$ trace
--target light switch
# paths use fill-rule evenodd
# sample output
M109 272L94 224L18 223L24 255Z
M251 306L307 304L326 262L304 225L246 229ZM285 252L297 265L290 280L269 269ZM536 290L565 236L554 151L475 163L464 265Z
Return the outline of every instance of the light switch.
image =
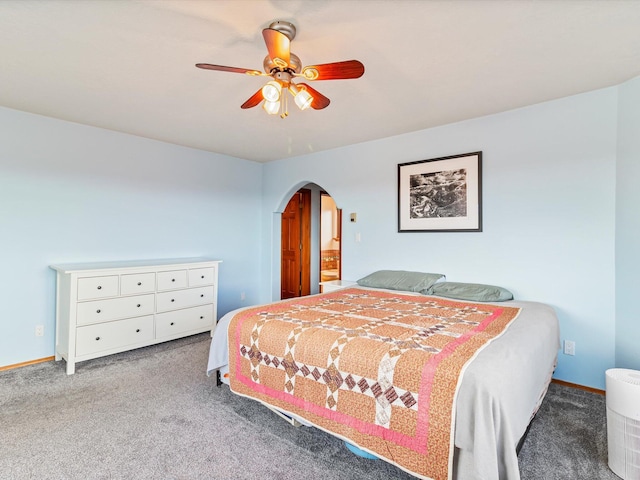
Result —
M357 219L357 214L355 213L351 213L350 216L350 221L353 223L355 223Z

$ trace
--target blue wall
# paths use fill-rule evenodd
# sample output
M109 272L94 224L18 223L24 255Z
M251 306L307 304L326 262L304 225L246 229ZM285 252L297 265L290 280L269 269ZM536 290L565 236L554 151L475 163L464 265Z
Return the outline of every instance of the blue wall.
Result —
M243 304L257 303L259 294L261 164L16 111L0 108L0 246L4 273L0 277L2 304L0 312L0 367L53 355L55 338L55 272L47 267L54 263L205 256L223 260L220 268L219 315ZM45 337L34 337L35 325L45 325ZM240 302L241 292L246 293L246 301Z
M276 299L279 294L279 215L293 192L311 181L329 192L344 211L343 278L356 279L382 267L444 272L450 280L499 284L512 290L518 299L540 301L554 306L560 319L562 338L576 341L576 356L560 355L556 378L597 388L604 388L604 370L614 366L640 368L637 346L640 328L634 308L635 275L639 268L640 221L638 216L640 167L640 78L622 85L455 124L265 164L261 164L0 108L0 237L5 275L0 276L3 305L0 311L0 366L46 357L54 354L55 274L47 265L60 262L193 256L221 258L219 315L235 307ZM483 150L483 233L397 233L397 163ZM34 327L45 324L45 338L34 337ZM359 215L355 225L346 220L353 211Z
M638 272L640 272L640 210L640 77L620 85L619 90L619 108L618 123L619 127L616 199L616 322L616 367L640 370L640 316L636 302L638 295Z
M555 378L604 389L604 371L615 363L615 198L617 118L617 88L609 88L491 116L399 136L266 164L264 169L263 238L272 254L263 259L263 296L273 298L275 291L269 287L279 282L278 229L276 212L283 207L283 200L302 183L313 182L325 188L343 210L345 220L351 212L357 212L358 223L343 223L343 278L354 280L381 268L444 272L449 280L495 284L510 288L518 299L545 302L554 306L560 319L562 338L576 341L576 356L560 355ZM484 227L481 233L397 233L397 164L400 163L483 150L483 197ZM360 232L361 242L355 242L355 234Z

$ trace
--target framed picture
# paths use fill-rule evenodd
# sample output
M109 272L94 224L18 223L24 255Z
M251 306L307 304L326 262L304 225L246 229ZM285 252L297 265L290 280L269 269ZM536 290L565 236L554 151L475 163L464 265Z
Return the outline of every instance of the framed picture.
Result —
M398 164L398 232L482 232L482 179L481 174L482 152L464 154L406 163Z

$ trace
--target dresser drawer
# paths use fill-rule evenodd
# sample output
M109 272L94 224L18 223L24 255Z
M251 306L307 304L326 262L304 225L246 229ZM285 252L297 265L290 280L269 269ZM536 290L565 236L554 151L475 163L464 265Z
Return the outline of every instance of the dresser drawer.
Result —
M160 272L157 275L157 290L159 291L176 289L185 288L188 286L187 281L187 270L178 270L174 271Z
M153 340L154 336L154 319L153 315L104 323L95 325L80 327L76 330L76 355L81 356L128 346L147 343Z
M122 275L121 280L121 295L129 295L136 294L151 293L155 291L156 273L142 273L140 274L130 274Z
M154 294L143 295L93 301L80 303L77 306L77 325L85 325L108 321L122 318L147 315L154 313Z
M163 313L156 315L156 338L167 338L197 330L210 329L214 328L213 309L213 305L206 305L195 307L174 311Z
M79 301L117 296L118 294L119 278L116 274L112 276L104 276L79 278L77 284L77 297Z
M215 273L215 269L212 267L208 268L203 268L193 269L189 270L188 275L189 286L191 287L214 284Z
M159 293L158 292L156 302L156 311L161 312L180 309L193 306L206 304L214 302L214 286L201 287L190 289Z

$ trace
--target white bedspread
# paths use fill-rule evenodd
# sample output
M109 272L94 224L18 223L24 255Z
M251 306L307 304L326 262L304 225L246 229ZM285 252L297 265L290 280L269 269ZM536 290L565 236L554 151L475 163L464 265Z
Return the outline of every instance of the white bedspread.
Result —
M533 302L508 301L500 304L522 308L521 313L504 334L489 345L471 362L464 373L457 400L455 431L454 478L461 480L490 480L501 479L516 480L520 478L515 445L524 433L533 415L537 410L549 384L560 346L558 321L554 309L547 305ZM228 313L219 321L212 340L207 370L209 375L218 369L225 372L228 362L228 341L227 328L231 319L241 309Z

